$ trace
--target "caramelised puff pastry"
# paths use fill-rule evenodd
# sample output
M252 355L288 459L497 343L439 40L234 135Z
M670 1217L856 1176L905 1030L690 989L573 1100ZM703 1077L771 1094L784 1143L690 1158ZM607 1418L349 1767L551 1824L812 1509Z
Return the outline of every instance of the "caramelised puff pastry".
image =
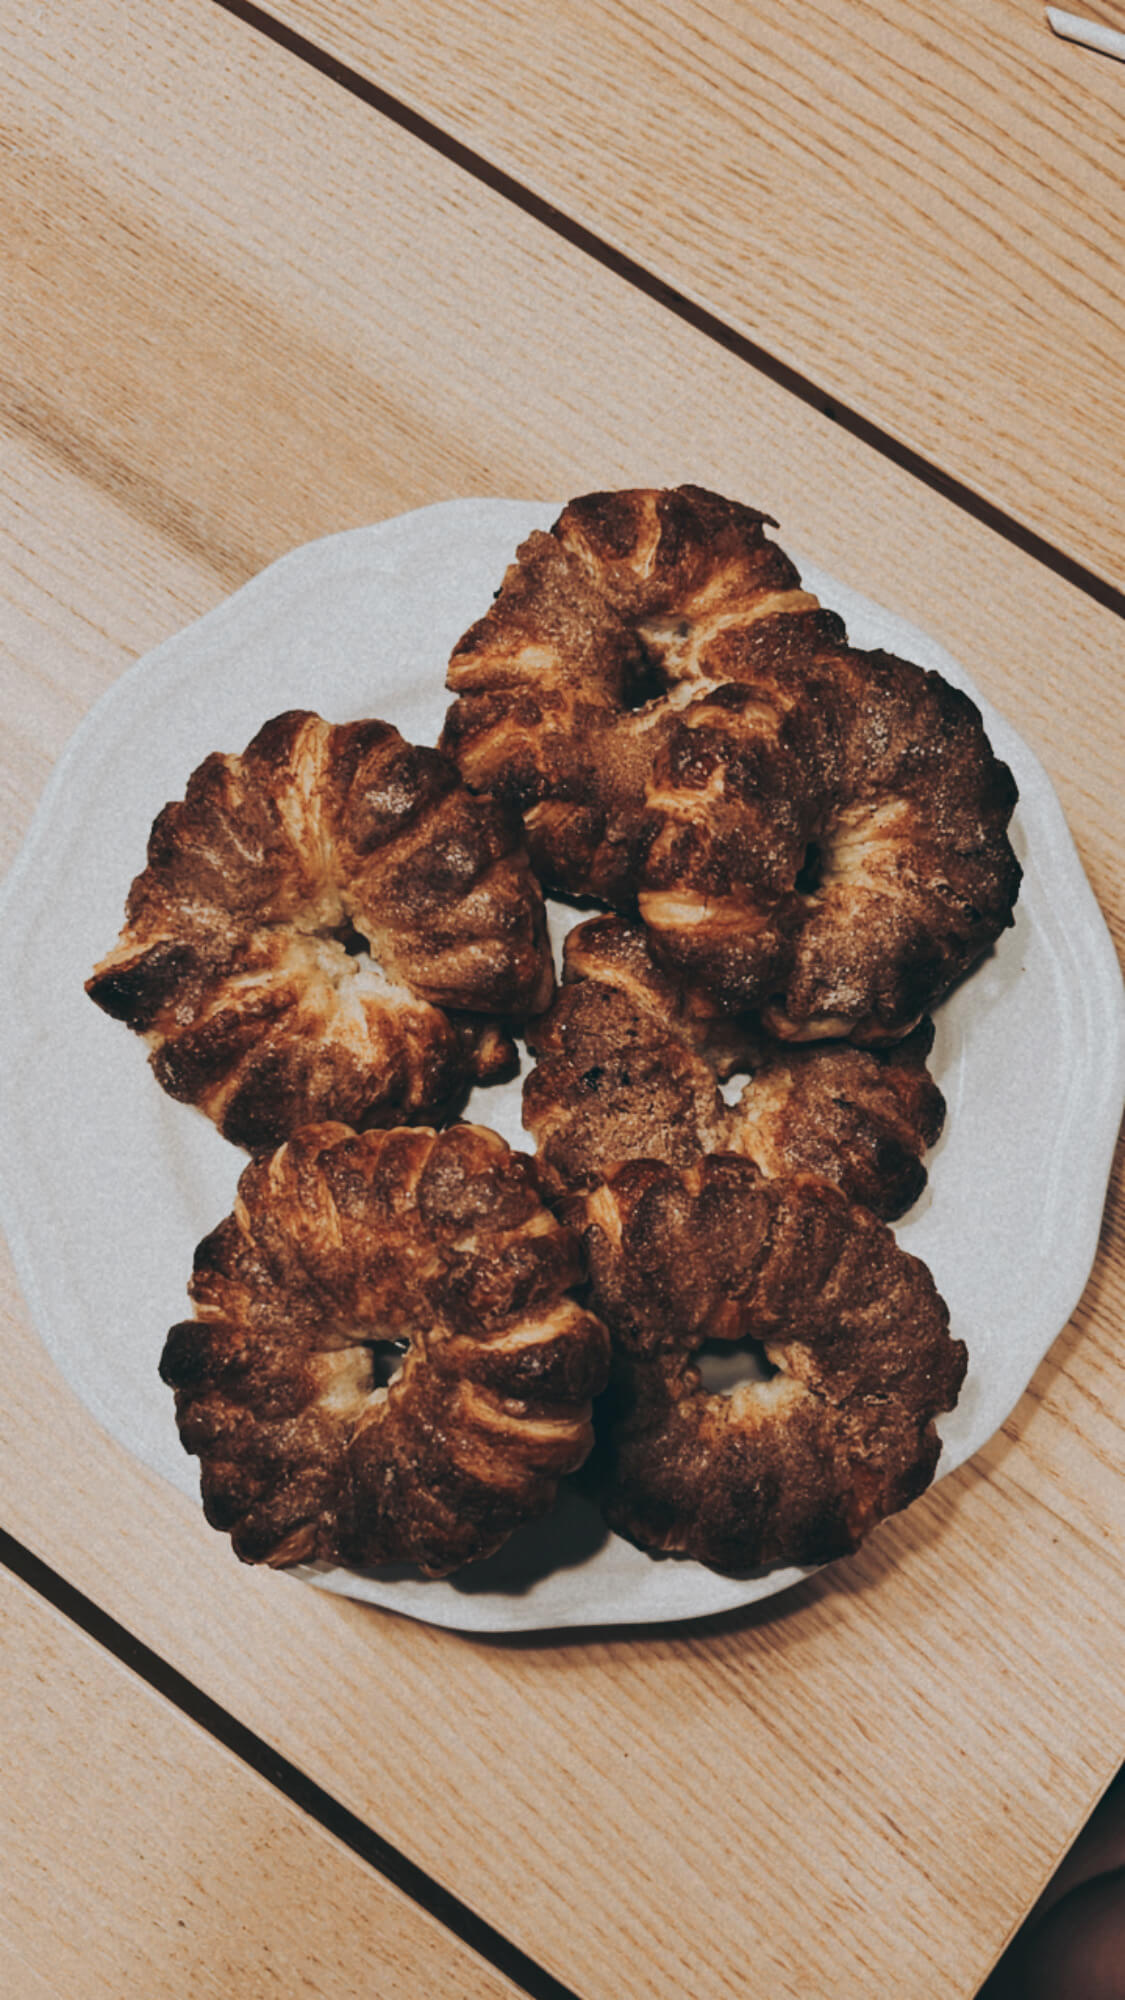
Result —
M470 787L510 802L522 813L533 863L545 886L639 913L663 962L708 990L729 1013L753 1008L776 1037L881 1044L906 1034L1010 923L1021 874L1006 832L1017 794L1010 770L993 755L975 704L938 675L884 652L849 647L842 621L803 589L795 566L765 531L770 517L694 486L590 494L569 503L549 533L533 533L518 551L493 604L454 647L446 682L456 696L440 739Z
M360 1565L410 1561L435 1576L494 1551L518 1525L550 1507L559 1477L581 1465L592 1443L591 1400L605 1385L609 1353L605 1327L572 1296L584 1273L577 1240L540 1202L532 1163L481 1126L353 1132L340 1123L307 1126L271 1157L260 1156L243 1170L233 1212L197 1249L190 1289L196 1316L171 1328L159 1369L174 1393L182 1443L200 1459L205 1512L243 1560L278 1565L317 1559Z
M597 1457L605 1516L612 1527L647 1550L679 1552L722 1570L749 1570L778 1563L817 1564L851 1552L881 1520L911 1503L931 1481L941 1449L934 1418L954 1407L968 1361L965 1345L949 1335L948 1312L925 1265L900 1249L888 1227L817 1177L763 1178L749 1160L716 1153L682 1168L635 1160L567 1206L588 1254L592 1303L613 1338L613 1380ZM743 1380L728 1394L708 1391L698 1362L705 1344L747 1342L760 1344L764 1378Z
M183 800L166 805L151 830L147 866L131 886L122 937L86 983L92 999L147 1040L156 1077L173 1097L200 1107L228 1138L251 1149L274 1145L309 1119L339 1118L356 1127L432 1117L471 1084L511 1073L517 1057L508 1029L547 1006L555 986L541 894L523 848L517 820L499 803L471 795L443 754L408 744L387 722L368 720L334 726L308 711L289 711L266 723L241 755L213 754L192 774Z
M861 1049L846 1043L784 1044L762 1034L752 1022L724 1016L706 994L658 964L643 926L611 915L590 920L569 932L564 949L564 982L552 1006L527 1031L538 1060L523 1085L524 1122L536 1140L544 1186L553 1196L592 1189L614 1167L640 1157L685 1167L701 1154L725 1151L742 1154L770 1177L814 1172L886 1220L898 1218L918 1199L927 1178L922 1156L940 1135L945 1104L925 1065L934 1030L927 1019L907 1038L883 1050ZM725 1102L718 1083L737 1069L751 1072L736 1103Z

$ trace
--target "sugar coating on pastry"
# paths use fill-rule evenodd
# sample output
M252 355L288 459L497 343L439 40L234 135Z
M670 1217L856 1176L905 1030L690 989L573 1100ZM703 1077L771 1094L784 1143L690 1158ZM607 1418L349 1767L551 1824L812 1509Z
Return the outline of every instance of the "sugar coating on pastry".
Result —
M842 621L803 589L795 566L765 532L770 517L694 486L592 494L570 502L549 533L533 533L518 551L492 606L459 640L446 679L455 696L441 740L471 788L509 800L522 813L533 863L546 886L640 913L664 962L708 989L729 1012L757 1008L775 1036L877 1043L904 1035L1009 925L1021 874L1005 831L1017 797L1010 770L993 756L976 705L939 676L886 653L850 648Z
M338 1118L357 1127L431 1116L470 1085L511 1072L516 1058L507 1027L546 1006L555 986L541 893L529 867L517 821L495 801L471 796L440 752L411 745L382 720L332 725L311 712L294 710L268 721L241 755L210 755L152 826L146 867L130 888L122 936L86 984L96 1004L146 1037L156 1078L173 1097L200 1107L229 1139L251 1148L274 1145L309 1119Z
M723 1015L706 993L659 965L642 925L610 915L590 920L570 931L564 946L564 982L553 1004L527 1031L538 1061L523 1085L524 1123L536 1140L543 1184L551 1195L590 1190L616 1166L640 1157L686 1167L701 1154L730 1150L748 1157L768 1176L816 1173L888 1221L902 1215L920 1195L927 1178L922 1156L940 1135L944 1102L925 1065L934 1030L928 1019L900 1043L879 1052L844 1044L785 1044L763 1035L754 1023ZM726 1102L717 1081L738 1069L751 1071L736 1103Z
M200 1459L204 1512L244 1561L278 1565L321 1559L355 1566L411 1561L435 1576L494 1551L518 1525L550 1507L559 1477L581 1465L592 1443L591 1398L604 1388L609 1357L606 1330L571 1294L584 1275L577 1239L540 1203L532 1163L481 1126L353 1132L338 1122L307 1126L272 1156L258 1156L243 1171L233 1212L197 1249L190 1288L195 1317L170 1329L159 1368L173 1390L182 1443Z
M677 1551L721 1570L739 1571L782 1563L816 1564L851 1552L879 1521L915 1500L932 1479L941 1448L934 1419L954 1406L966 1368L966 1348L948 1332L948 1313L924 1265L901 1250L887 1226L816 1177L766 1180L748 1160L718 1153L681 1169L648 1160L629 1163L571 1206L592 1271L591 1304L612 1330L614 1367L605 1445L599 1449L604 1511L612 1528L650 1551ZM741 1382L728 1394L708 1392L698 1366L704 1342L760 1342L767 1378Z

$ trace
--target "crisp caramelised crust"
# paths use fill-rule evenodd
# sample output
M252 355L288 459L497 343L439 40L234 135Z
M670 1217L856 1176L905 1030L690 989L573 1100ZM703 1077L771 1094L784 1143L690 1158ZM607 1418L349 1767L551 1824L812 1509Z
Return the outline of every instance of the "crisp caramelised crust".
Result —
M615 1357L609 1433L601 1459L606 1517L612 1527L645 1548L681 1552L722 1570L744 1570L781 1562L818 1563L852 1551L879 1520L910 1503L930 1482L941 1450L933 1418L954 1406L966 1368L966 1347L948 1334L948 1314L924 1265L900 1250L887 1226L816 1178L766 1179L746 1160L720 1153L681 1170L653 1161L635 1161L568 1206L585 1244L592 1278L591 1303L611 1329ZM703 1342L760 1341L775 1372L767 1380L742 1382L729 1394L707 1393L696 1362Z
M801 588L797 569L764 532L769 517L695 487L594 494L569 503L549 534L535 533L521 546L492 607L458 642L447 678L456 695L441 741L472 788L502 797L522 811L533 863L547 886L639 911L666 963L705 986L729 1012L760 1008L770 1033L799 1040L832 1037L873 1044L903 1035L1009 925L1021 874L1005 832L1017 795L1010 771L993 756L974 703L938 676L885 653L850 649L841 621Z
M524 1122L537 1141L543 1183L552 1195L592 1188L616 1166L641 1157L685 1167L701 1154L727 1150L748 1156L766 1176L817 1173L888 1221L906 1212L926 1184L922 1155L940 1134L945 1104L924 1063L934 1034L929 1020L888 1051L870 1051L845 1044L783 1045L720 1013L703 993L659 967L642 926L605 916L578 926L566 938L564 984L552 1007L528 1031L538 1062L524 1084ZM726 1104L715 1080L738 1068L752 1072L737 1104Z
M334 727L308 711L288 711L265 725L241 756L213 754L191 775L184 800L167 805L151 829L147 867L130 889L122 938L86 984L94 1001L148 1039L154 1072L170 1095L203 1108L227 1137L252 1149L275 1144L307 1120L333 1116L358 1126L429 1116L474 1081L490 1080L514 1067L515 1047L500 1023L521 1020L548 1004L555 986L542 902L512 815L494 801L472 797L442 754L410 745L389 725L375 719Z
M575 1237L540 1204L532 1165L484 1128L459 1124L441 1133L416 1128L355 1134L340 1123L306 1127L271 1157L253 1160L241 1176L234 1212L198 1246L190 1289L196 1317L171 1328L159 1369L174 1390L181 1440L200 1459L205 1513L245 1561L283 1564L320 1558L355 1565L410 1561L437 1575L492 1552L523 1521L546 1511L560 1476L581 1464L591 1445L590 1404L607 1380L608 1342L604 1326L569 1295L584 1273ZM408 1343L397 1373L381 1384L376 1361L385 1343Z

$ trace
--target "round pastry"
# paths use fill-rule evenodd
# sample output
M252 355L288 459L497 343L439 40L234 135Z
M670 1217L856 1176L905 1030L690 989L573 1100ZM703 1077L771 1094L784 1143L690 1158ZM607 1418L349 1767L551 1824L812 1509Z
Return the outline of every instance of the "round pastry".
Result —
M500 1021L520 1020L550 1002L554 978L542 903L513 819L499 803L471 796L440 752L411 746L390 725L373 719L334 727L308 711L289 711L266 724L241 756L213 754L191 775L184 800L166 805L151 829L146 870L132 884L121 939L86 984L94 1001L148 1039L154 1072L170 1095L204 1109L228 1138L250 1148L270 1147L308 1120L333 1117L358 1127L431 1116L473 1083L511 1072L517 1055Z
M911 1502L930 1482L941 1450L933 1419L954 1406L966 1367L966 1347L949 1336L947 1311L925 1266L899 1249L889 1228L818 1179L765 1180L748 1160L719 1153L680 1170L652 1161L632 1161L575 1206L592 1276L591 1303L610 1328L614 1345L612 1426L602 1468L605 1516L614 1529L649 1550L679 1551L723 1571L822 1562L852 1551L879 1521ZM767 1379L742 1381L728 1394L707 1392L697 1363L704 1342L761 1342Z
M939 677L886 653L850 649L842 622L802 588L796 568L764 531L770 517L695 487L593 494L569 503L549 533L533 533L520 549L490 609L460 640L451 659L447 684L456 694L441 740L470 786L508 800L522 812L533 863L546 886L639 912L665 962L706 987L729 1012L757 1008L775 1036L881 1042L904 1035L1009 924L1021 874L1005 832L1017 795L1010 771L993 756L974 703Z
M887 1220L896 1219L916 1201L927 1179L921 1156L940 1134L944 1101L925 1066L934 1031L927 1019L905 1040L879 1051L838 1044L778 1044L716 1008L706 995L658 965L641 925L603 916L571 930L564 945L564 983L551 1008L528 1028L528 1039L539 1060L523 1084L524 1123L536 1140L543 1184L551 1196L592 1189L612 1168L632 1159L654 1159L682 1168L701 1155L725 1150L745 1155L767 1176L816 1173ZM744 1069L751 1072L736 1104L725 1102L716 1079Z
M234 1211L198 1248L190 1288L196 1317L170 1329L159 1369L174 1390L182 1443L200 1458L205 1513L243 1560L278 1565L318 1559L358 1565L410 1560L435 1576L494 1551L520 1523L547 1510L560 1476L581 1464L592 1442L590 1403L606 1382L608 1343L604 1326L569 1295L584 1274L576 1239L540 1204L532 1164L483 1127L373 1131L358 1136L340 1123L306 1127L271 1157L253 1160L241 1176Z

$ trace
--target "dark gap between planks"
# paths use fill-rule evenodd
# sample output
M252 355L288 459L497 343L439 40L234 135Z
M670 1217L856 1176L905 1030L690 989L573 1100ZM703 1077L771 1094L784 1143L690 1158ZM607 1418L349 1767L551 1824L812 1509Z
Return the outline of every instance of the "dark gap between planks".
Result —
M482 1918L231 1714L4 1530L0 1528L0 1563L308 1815L482 1958L535 2000L578 2000L576 1995Z
M622 252L370 80L248 0L212 0L214 4L373 109L697 331L937 493L1111 612L1125 617L1125 592L1063 551L864 416L850 408Z

